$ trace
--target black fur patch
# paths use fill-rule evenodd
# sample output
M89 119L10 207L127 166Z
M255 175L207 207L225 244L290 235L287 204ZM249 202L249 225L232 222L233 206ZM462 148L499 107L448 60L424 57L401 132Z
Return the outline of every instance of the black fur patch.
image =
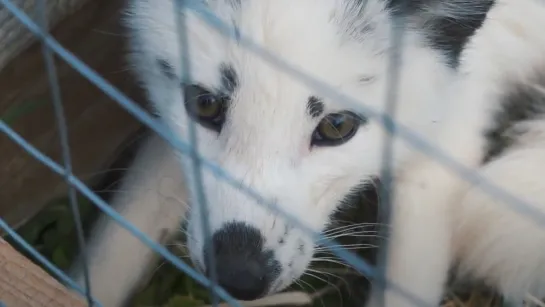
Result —
M233 67L229 65L225 64L223 64L220 68L221 83L223 87L223 90L227 92L228 94L232 94L236 89L238 86L238 77Z
M375 245L379 244L381 240L376 235L379 228L377 224L378 205L379 201L378 192L377 188L380 183L378 179L373 179L374 184L363 184L358 187L354 187L353 191L345 197L343 206L331 216L332 224L328 227L328 231L332 231L335 228L349 225L360 226L356 228L345 229L345 231L335 232L335 240L341 245L363 246L364 245ZM344 277L348 280L345 287L340 287L343 292L343 306L365 306L371 287L370 279L363 275L355 274ZM352 251L371 265L376 265L377 254L378 248L359 248ZM314 258L329 257L329 255L318 253ZM353 233L356 235L342 235L348 233Z
M158 66L162 73L170 79L175 79L176 77L176 75L173 66L167 61L163 59L158 59L157 62Z
M420 28L424 28L431 46L444 52L447 57L449 63L453 68L458 65L460 54L468 40L483 23L489 10L494 4L496 0L387 0L387 5L392 11L394 17L411 17L411 20L418 20L416 25Z
M318 98L314 96L310 96L308 100L307 105L307 110L309 114L310 115L314 118L316 118L323 114L324 110L324 105L322 101Z
M531 83L523 83L514 84L504 97L502 102L502 106L494 115L493 125L484 132L487 140L487 149L486 154L483 159L483 163L487 163L494 158L500 155L513 144L516 138L527 132L520 129L514 129L516 124L530 120L534 120L545 115L545 95L543 90L545 87L545 70L534 77Z

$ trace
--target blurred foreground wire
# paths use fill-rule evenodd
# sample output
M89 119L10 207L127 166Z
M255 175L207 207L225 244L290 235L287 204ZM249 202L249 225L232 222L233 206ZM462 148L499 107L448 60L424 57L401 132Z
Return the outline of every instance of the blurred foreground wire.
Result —
M183 154L190 155L194 162L194 173L198 183L196 202L202 212L204 232L210 241L209 227L206 214L207 206L200 180L202 167L225 180L256 200L270 210L274 210L284 216L287 221L296 225L315 240L330 248L334 254L368 277L381 280L373 267L350 251L339 249L336 241L313 232L294 217L243 184L212 162L206 160L195 150L198 141L192 124L190 140L186 142L179 139L165 127L62 46L28 16L9 0L0 0L0 2L43 42L45 58L50 79L52 94L59 126L59 132L63 149L63 165L58 164L31 145L4 122L0 120L0 130L39 161L64 178L70 186L70 200L78 234L80 249L84 249L85 244L75 195L76 190L91 200L95 205L143 242L155 250L176 267L210 289L213 298L213 306L220 302L215 295L234 306L241 306L227 292L217 286L214 271L211 275L211 281L160 245L154 242L115 211L72 174L67 132L60 95L60 89L54 67L53 52L65 61L136 118L162 137ZM341 102L365 113L369 118L377 120L391 133L403 138L419 150L449 167L469 182L480 185L485 191L509 204L514 209L533 218L538 223L545 224L545 216L532 206L490 183L471 170L465 168L420 138L408 129L396 123L393 119L396 98L395 91L391 91L388 113L380 113L363 106L357 101L338 92L332 87L300 72L283 60L277 57L250 41L240 31L225 24L205 8L200 1L187 1L177 0L179 10L191 10L222 34L237 41L269 63L288 73L300 81L315 88L318 93ZM60 279L72 288L87 296L89 306L96 305L92 298L92 288L86 276L85 289L81 289L62 272L56 268L29 245L0 219L0 227L4 230L39 261L45 264ZM386 143L383 176L387 179L391 177L391 143ZM183 18L179 18L180 38L180 45L186 49L189 43L185 34L185 24ZM400 65L394 56L391 67L392 87L396 85L396 68ZM189 63L184 61L182 76L191 79ZM417 302L421 301L395 286L385 281L388 285ZM388 202L387 192L389 179L387 181L383 197ZM389 211L386 205L383 219L388 220ZM210 252L209 263L214 264L214 252ZM401 32L393 37L401 42Z

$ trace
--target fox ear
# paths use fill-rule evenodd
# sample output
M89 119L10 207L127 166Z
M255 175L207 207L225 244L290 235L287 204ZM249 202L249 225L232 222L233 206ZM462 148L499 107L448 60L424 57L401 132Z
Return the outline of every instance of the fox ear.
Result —
M401 0L386 0L388 8L393 17L407 17L412 26L423 30L427 40L431 47L443 51L447 57L450 65L454 67L457 66L459 56L467 41L483 23L489 11L496 1L494 0L415 0L411 1Z

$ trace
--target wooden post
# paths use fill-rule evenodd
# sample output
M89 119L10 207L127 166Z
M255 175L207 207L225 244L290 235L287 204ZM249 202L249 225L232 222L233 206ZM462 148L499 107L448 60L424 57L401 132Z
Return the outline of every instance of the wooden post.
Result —
M6 242L0 238L0 303L2 303L7 307L74 307L87 306L85 300L64 287L41 268L23 256L14 249Z
M137 120L69 65L56 57L57 74L61 89L62 100L67 121L73 173L87 185L95 185L107 173L106 169L119 155L120 146L134 136L141 126ZM47 73L44 64L41 44L35 41L32 46L19 53L8 63L0 69L0 118L35 147L62 165L62 157L56 118L54 112ZM141 89L127 70L125 38L127 34L120 22L125 0L94 0L81 2L83 6L57 23L51 33L60 43L121 91L138 103L145 101ZM54 173L27 153L10 139L0 133L0 216L13 228L22 225L40 211L52 199L67 195L67 185L62 177ZM71 0L53 0L46 3L77 3ZM2 26L2 13L0 9L0 32L7 26ZM0 34L0 46L4 43Z

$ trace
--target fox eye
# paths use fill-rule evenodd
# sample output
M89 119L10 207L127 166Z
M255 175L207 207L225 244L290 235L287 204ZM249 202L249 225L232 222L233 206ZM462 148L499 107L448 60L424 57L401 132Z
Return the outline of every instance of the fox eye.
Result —
M227 98L221 95L217 95L198 85L185 85L184 90L185 106L188 113L191 118L203 126L214 131L220 132L224 122L227 109Z
M343 144L350 140L355 135L362 123L362 119L354 113L347 111L342 111L344 112L332 113L325 116L319 123L312 135L311 145L316 146L338 146Z

